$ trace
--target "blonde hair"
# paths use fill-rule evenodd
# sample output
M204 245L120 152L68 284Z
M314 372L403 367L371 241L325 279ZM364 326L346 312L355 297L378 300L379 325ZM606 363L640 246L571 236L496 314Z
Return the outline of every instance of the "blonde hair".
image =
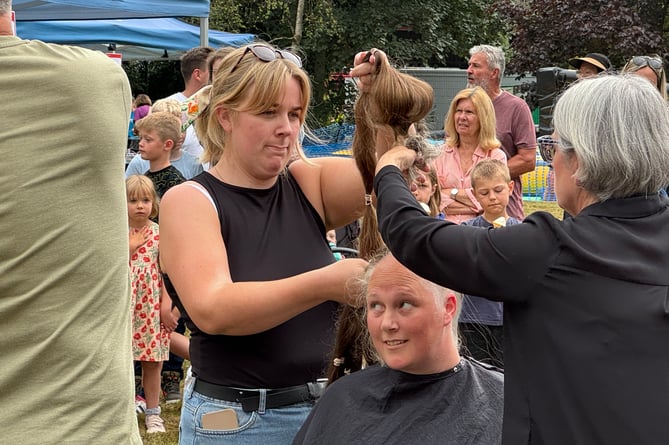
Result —
M464 89L458 92L451 102L449 110L444 122L445 131L447 135L446 144L451 147L460 147L460 137L455 128L455 113L458 105L461 100L469 99L472 103L475 109L479 122L479 147L486 152L496 148L500 148L501 144L496 135L496 119L493 105L490 98L483 88L478 87Z
M311 98L311 86L308 75L291 60L279 57L267 63L257 58L247 45L236 49L223 59L213 83L210 93L210 101L195 122L195 130L198 138L204 149L201 161L215 163L222 156L226 145L226 133L217 120L216 109L227 108L233 114L242 111L256 114L271 110L280 101L284 93L289 79L297 80L302 94L301 101L300 124L304 123ZM298 141L295 148L300 158L307 160ZM276 50L270 44L265 45Z
M222 47L209 54L207 62L210 75L211 82L213 82L214 76L215 78L214 66L216 62L223 59L227 56L234 51L234 47Z
M436 170L432 165L428 174L426 175L429 182L434 191L430 196L429 200L428 205L430 209L430 215L434 217L439 216L439 208L441 201L441 193L437 175Z
M621 74L628 73L633 73L647 66L657 76L656 87L665 100L667 100L667 87L666 74L662 58L656 54L649 56L641 56L646 63L642 65L636 65L634 61L637 57L631 58L622 69ZM658 60L661 64L661 68L657 71L649 65L649 61L646 58Z
M126 195L128 200L133 199L150 198L152 201L152 209L149 218L154 218L158 215L159 207L159 198L155 188L155 186L151 179L144 175L137 174L129 176L126 180Z
M511 181L510 173L507 164L497 159L483 159L474 166L471 172L470 177L471 186L475 189L477 180L489 180L497 178L502 178L506 183Z
M172 114L181 120L182 118L181 103L175 99L164 98L156 101L153 105L151 109L152 113L161 112L167 112Z
M147 131L155 131L159 138L164 142L168 140L172 140L175 146L178 145L181 139L181 121L174 115L172 113L163 111L164 112L153 112L142 119L136 122L135 127L138 133L141 133Z

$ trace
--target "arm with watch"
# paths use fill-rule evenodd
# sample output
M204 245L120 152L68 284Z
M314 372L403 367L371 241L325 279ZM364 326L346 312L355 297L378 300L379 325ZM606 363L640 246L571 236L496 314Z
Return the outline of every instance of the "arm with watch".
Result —
M478 203L474 198L471 189L450 188L447 196L451 199L447 203L443 210L448 214L457 214L469 212L480 213L482 209ZM442 196L445 195L443 188L442 190Z

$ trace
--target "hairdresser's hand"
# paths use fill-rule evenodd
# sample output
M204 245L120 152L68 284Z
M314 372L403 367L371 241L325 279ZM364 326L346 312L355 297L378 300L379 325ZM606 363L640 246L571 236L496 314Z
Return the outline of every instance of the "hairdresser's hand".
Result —
M321 269L324 274L323 287L323 291L328 294L328 299L342 303L357 306L360 295L360 283L368 263L364 259L350 258L340 260Z
M425 164L422 160L417 157L417 152L404 146L396 146L386 152L378 159L376 167L376 174L384 167L388 165L393 165L399 168L404 173L413 167L416 167L420 170L428 172L429 170L429 166Z
M378 64L387 57L383 51L373 48L371 50L357 53L354 59L354 67L349 74L354 78L357 78L357 85L360 91L366 91L372 83L374 78L373 74L377 73Z

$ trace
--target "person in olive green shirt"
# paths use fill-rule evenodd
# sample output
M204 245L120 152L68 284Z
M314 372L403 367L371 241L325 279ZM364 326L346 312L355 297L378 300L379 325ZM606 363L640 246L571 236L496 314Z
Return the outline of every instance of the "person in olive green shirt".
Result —
M13 36L10 0L0 0L0 86L3 102L0 148L3 169L0 175L0 339L0 413L0 442L11 444L141 444L134 407L134 382L131 357L130 300L128 288L128 236L124 181L124 158L131 105L130 85L122 69L103 54L84 49L26 40Z

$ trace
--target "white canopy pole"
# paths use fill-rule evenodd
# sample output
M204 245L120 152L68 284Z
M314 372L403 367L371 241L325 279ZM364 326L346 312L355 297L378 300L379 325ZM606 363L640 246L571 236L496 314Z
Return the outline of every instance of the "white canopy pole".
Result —
M204 47L209 46L209 40L208 36L209 26L209 22L208 17L201 17L199 18L200 22L200 46Z

